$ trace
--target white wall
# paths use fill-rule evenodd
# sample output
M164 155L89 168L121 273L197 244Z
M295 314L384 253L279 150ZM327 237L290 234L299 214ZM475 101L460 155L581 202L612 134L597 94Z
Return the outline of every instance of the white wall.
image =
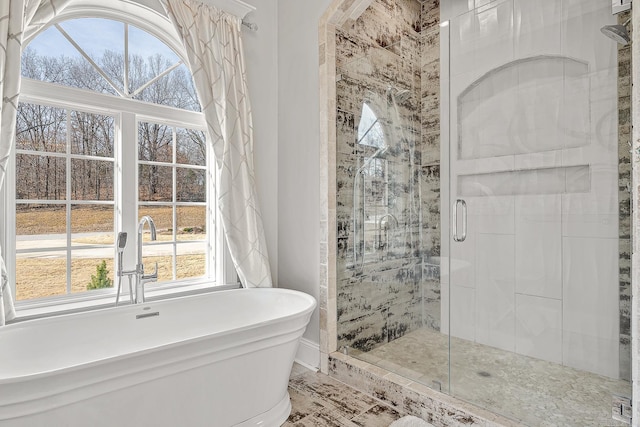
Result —
M319 139L318 22L331 0L304 2L294 0L244 0L258 9L245 17L247 21L258 23L259 29L254 33L244 30L244 43L249 86L254 120L256 177L272 271L276 286L298 290L319 298ZM319 317L316 309L304 337L312 344L319 343Z
M254 156L258 194L274 283L279 286L278 261L278 113L276 106L278 99L277 85L278 81L277 40L278 35L277 12L277 0L244 0L249 4L256 7L256 11L246 15L245 20L256 24L260 27L256 33L243 26L243 35L248 83L253 116L254 132Z
M279 0L278 5L278 218L278 262L280 286L303 291L319 299L319 225L320 221L319 164L319 71L318 26L319 20L331 0L300 1L296 0ZM319 317L316 309L304 337L314 343L319 343Z

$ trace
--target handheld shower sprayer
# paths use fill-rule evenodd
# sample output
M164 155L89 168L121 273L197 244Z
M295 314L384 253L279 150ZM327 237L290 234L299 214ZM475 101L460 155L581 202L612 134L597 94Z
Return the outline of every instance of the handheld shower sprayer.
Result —
M116 300L115 305L118 306L121 290L121 284L123 274L124 276L123 267L123 253L126 245L127 239L127 232L119 232L117 238L117 242L118 268L117 274L118 278L118 282ZM131 280L129 280L130 294L132 290Z
M117 242L118 264L118 271L121 275L123 266L122 265L122 258L125 246L126 246L127 238L127 233L125 232L120 232L119 234L118 232Z

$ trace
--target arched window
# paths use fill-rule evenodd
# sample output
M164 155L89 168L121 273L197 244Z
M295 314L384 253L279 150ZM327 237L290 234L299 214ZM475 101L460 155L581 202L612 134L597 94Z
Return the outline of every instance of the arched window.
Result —
M139 27L155 28L154 24L143 25L139 15L132 24L123 17L75 17L71 12L66 19L59 20L30 40L22 56L22 83L16 133L16 147L12 173L7 174L8 202L15 211L15 258L7 257L7 263L15 262L16 301L74 294L100 295L114 291L87 292L116 285L116 231L128 232L124 269L132 269L135 263L137 219L149 214L154 220L159 233L156 242L145 241L143 262L152 270L152 264L158 263L159 279L155 287L163 288L188 278L190 282L222 283L224 279L221 264L215 254L223 246L215 237L216 216L213 160L204 122L189 71L180 55L159 38Z
M381 148L385 145L384 138L384 132L378 118L367 102L363 102L363 103L360 121L358 125L358 133L357 142L362 145L373 146L371 147Z

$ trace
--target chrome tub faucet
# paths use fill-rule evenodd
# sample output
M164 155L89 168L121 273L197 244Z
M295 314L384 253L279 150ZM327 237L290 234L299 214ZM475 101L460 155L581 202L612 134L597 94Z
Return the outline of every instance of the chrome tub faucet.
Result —
M151 240L156 241L156 229L154 221L150 216L146 215L141 218L138 225L137 260L136 268L135 272L136 276L136 284L135 301L137 305L145 302L144 289L144 285L149 282L153 282L157 281L158 274L157 265L157 261L155 264L155 269L154 273L145 275L144 270L144 265L142 261L142 244L144 227L145 223L148 224L151 235Z

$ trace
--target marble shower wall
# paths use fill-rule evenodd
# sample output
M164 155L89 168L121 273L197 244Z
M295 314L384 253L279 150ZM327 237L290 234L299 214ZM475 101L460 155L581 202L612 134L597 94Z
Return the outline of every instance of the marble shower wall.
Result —
M618 45L618 152L619 216L619 290L620 298L619 302L620 312L620 378L631 381L631 255L632 251L631 240L631 166L631 46ZM618 16L618 23L622 24L630 18L630 13L626 12Z
M356 21L349 22L336 30L337 103L337 250L337 321L338 347L347 346L365 351L392 340L423 325L423 255L440 251L438 239L432 239L425 245L425 233L439 229L439 221L435 218L430 228L425 226L423 195L428 181L431 194L430 202L437 211L439 180L437 164L425 157L422 94L426 89L439 93L433 86L423 86L423 76L427 75L437 83L439 66L425 61L423 32L437 24L438 13L428 15L436 21L423 27L423 4L415 0L379 0L373 2ZM363 113L363 103L367 103L377 118L384 141L377 146L358 143L363 129L358 130ZM431 125L428 129L432 149L439 153L437 128ZM439 299L439 284L429 292L433 301ZM394 103L390 94L408 93L408 97L397 96ZM362 187L367 196L362 204ZM433 318L439 320L439 303L438 312Z
M440 332L441 303L440 268L439 258L441 254L441 205L440 129L440 0L427 0L422 3L421 16L422 27L421 86L421 158L422 162L421 171L422 220L423 256L423 325Z

